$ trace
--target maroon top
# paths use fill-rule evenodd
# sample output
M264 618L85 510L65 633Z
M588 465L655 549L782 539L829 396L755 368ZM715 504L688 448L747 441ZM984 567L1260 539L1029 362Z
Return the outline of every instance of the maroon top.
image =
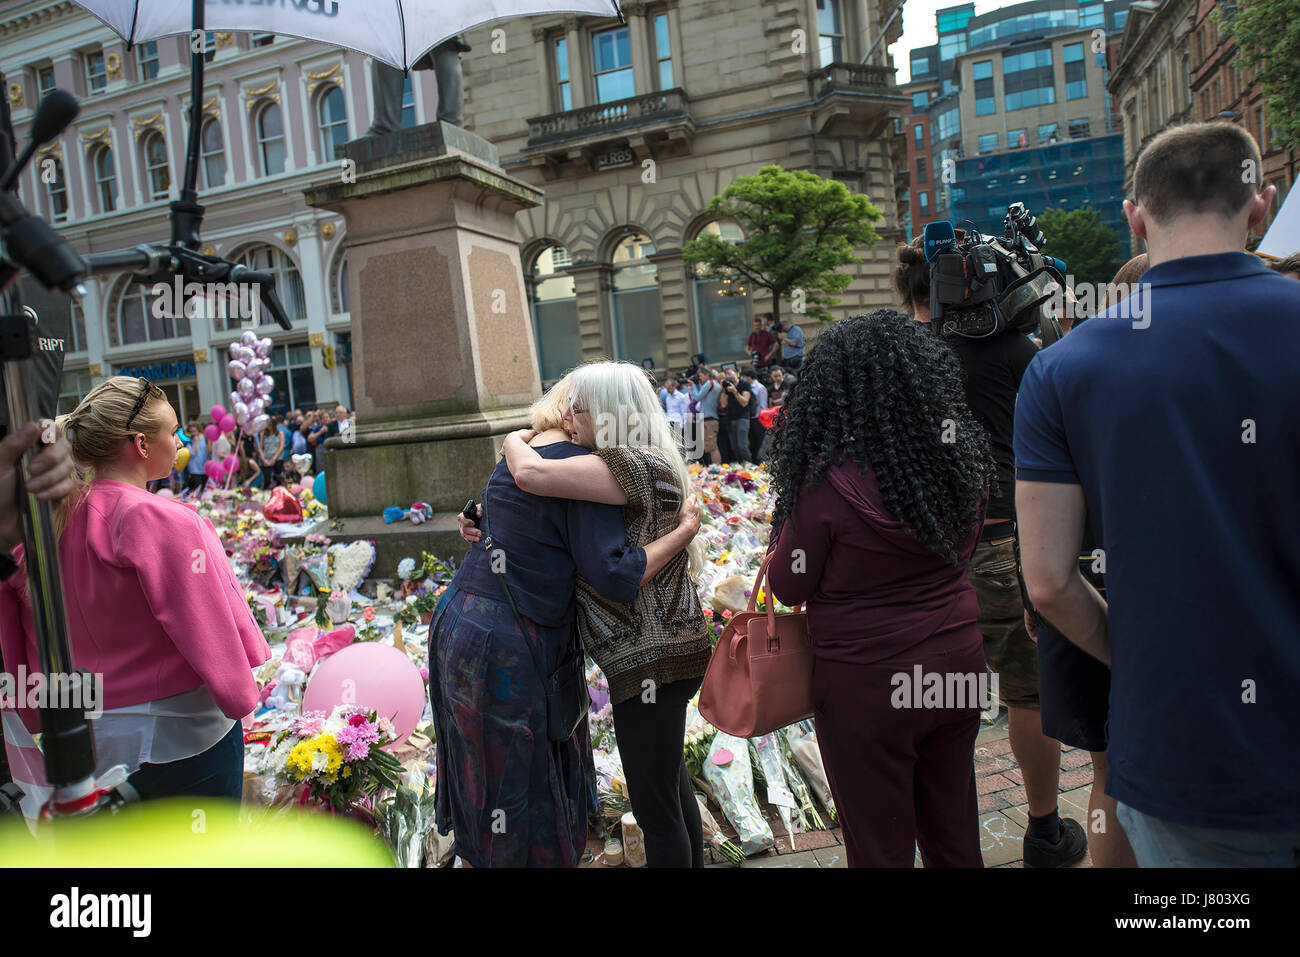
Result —
M925 642L925 652L965 651L981 644L976 596L963 567L957 568L905 533L902 523L886 510L873 470L863 473L851 459L833 465L822 484L801 487L791 515L768 550L772 557L767 575L778 601L792 606L806 601L814 652L819 660L869 665L917 650ZM978 542L978 524L958 552L969 560ZM794 549L803 549L803 564L795 564Z

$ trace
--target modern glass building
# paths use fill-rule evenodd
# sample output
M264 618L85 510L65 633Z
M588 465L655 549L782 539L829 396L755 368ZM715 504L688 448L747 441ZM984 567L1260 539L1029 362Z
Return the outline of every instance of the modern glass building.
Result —
M970 219L982 232L1000 235L1006 210L1009 204L1022 201L1035 216L1048 209L1072 210L1092 206L1122 239L1128 236L1128 228L1121 215L1124 196L1124 165L1123 134L1115 134L970 157L957 162L957 184L950 188L953 220Z

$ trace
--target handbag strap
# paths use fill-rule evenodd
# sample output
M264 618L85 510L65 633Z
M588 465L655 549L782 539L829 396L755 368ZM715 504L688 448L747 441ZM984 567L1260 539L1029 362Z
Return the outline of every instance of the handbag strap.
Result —
M754 586L750 593L748 607L748 611L757 613L756 601L758 593L762 589L767 577L767 569L774 555L768 552L761 565ZM775 596L771 593L769 588L766 604L767 605L766 614L768 623L769 637L775 636L776 629ZM796 612L802 610L804 606L802 602L795 608Z

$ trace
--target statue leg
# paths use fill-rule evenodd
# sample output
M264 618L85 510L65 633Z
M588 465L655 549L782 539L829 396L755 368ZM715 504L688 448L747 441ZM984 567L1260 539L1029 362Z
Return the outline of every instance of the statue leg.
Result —
M395 132L401 128L402 99L404 90L404 75L402 71L374 59L371 66L374 95L374 108L372 125L365 135L374 136Z
M462 102L462 72L459 53L452 49L439 49L434 52L435 72L438 94L437 120L461 127L463 126Z

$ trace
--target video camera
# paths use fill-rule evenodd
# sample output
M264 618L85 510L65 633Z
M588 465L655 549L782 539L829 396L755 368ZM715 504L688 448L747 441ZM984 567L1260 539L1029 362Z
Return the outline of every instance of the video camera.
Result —
M1065 263L1041 254L1045 238L1035 219L1022 202L1008 206L1002 238L956 229L950 220L926 224L924 231L924 251L930 270L932 330L942 337L986 338L1006 331L1028 335L1041 328L1044 346L1061 337L1061 330L1045 304L1065 287Z
M698 353L691 356L692 365L678 373L677 377L679 385L683 384L683 379L688 384L693 383L701 366L707 366L707 356L703 353Z

